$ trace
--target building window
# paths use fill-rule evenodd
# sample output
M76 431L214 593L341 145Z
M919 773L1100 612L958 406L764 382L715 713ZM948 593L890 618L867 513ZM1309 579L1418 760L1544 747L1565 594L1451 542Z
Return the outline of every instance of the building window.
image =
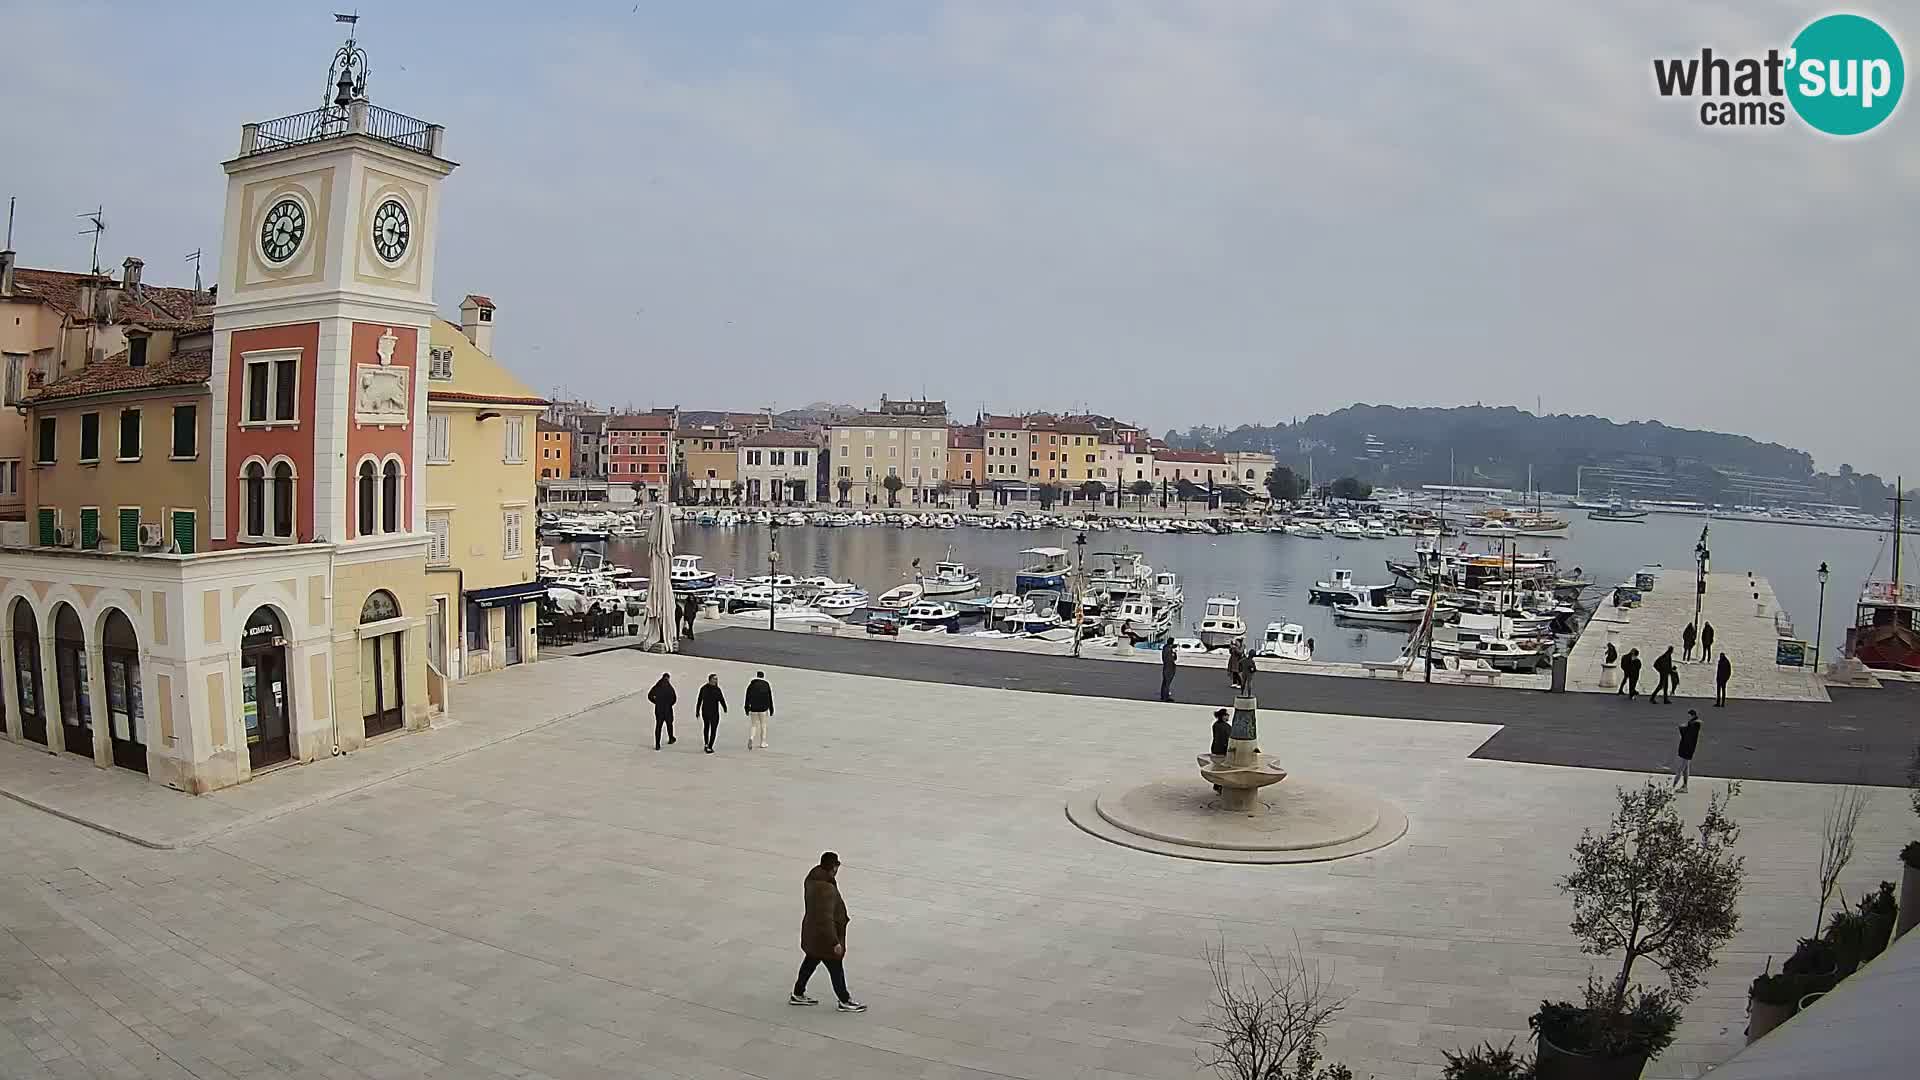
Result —
M35 460L37 464L48 465L53 464L56 459L57 433L57 419L52 417L44 417L39 420L38 436Z
M129 368L142 368L146 366L148 347L148 334L129 334L127 339Z
M377 467L371 460L362 462L358 470L357 489L357 513L358 535L366 536L374 534L377 519L376 506L378 491Z
M141 427L142 411L137 408L127 408L120 412L119 423L118 460L131 461L139 460L142 454L141 439Z
M427 513L427 529L430 539L428 558L429 565L440 566L448 565L450 561L449 537L450 533L450 514L444 511Z
M26 365L28 358L28 354L9 352L0 357L5 369L0 372L0 379L4 379L4 405L18 405L25 390Z
M175 459L190 459L197 456L197 406L193 404L174 405L172 412L172 435L171 456Z
M289 462L282 461L274 465L272 472L273 534L277 539L294 539L295 501L295 478L293 468Z
M99 458L99 414L95 412L81 414L79 461L83 463L97 462Z
M401 472L400 463L396 460L389 460L384 467L382 482L382 531L386 533L400 533L401 483Z
M783 466L785 463L785 452L780 450L774 450L770 452L771 456L771 464L775 466Z
M466 639L468 652L484 652L488 650L487 637L487 617L486 610L476 603L470 601L466 605Z
M246 360L246 400L245 423L256 424L292 423L296 421L298 359L294 358L261 357Z
M428 463L448 463L450 459L450 417L444 413L429 413L428 422Z
M874 456L874 447L870 445L865 447L865 457L871 460Z
M746 454L746 463L750 466L757 466L761 465L761 451L755 450L749 450Z
M241 476L242 497L244 509L244 536L250 538L263 538L266 532L266 471L264 465L258 461L251 461L244 466Z
M523 543L522 532L523 510L511 509L503 512L503 558L517 558L523 554Z
M504 462L511 464L524 463L524 440L525 418L520 416L505 417L504 432Z
M799 450L793 452L793 463L798 466L808 465L810 462L810 451Z

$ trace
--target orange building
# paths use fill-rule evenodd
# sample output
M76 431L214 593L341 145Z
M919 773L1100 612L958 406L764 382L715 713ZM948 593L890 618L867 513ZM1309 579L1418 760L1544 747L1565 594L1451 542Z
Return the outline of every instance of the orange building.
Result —
M570 430L560 425L542 419L537 422L537 475L540 480L562 480L571 478L572 446L572 434Z

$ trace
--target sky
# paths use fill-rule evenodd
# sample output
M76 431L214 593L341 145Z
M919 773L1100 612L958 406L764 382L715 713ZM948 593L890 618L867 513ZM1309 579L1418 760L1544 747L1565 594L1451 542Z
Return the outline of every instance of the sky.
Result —
M1728 431L1808 449L1822 467L1919 475L1920 104L1910 100L1873 135L1840 141L1799 126L1715 129L1653 90L1652 58L1782 48L1824 5L1763 0L1487 0L1481 3L1078 0L594 2L514 4L362 4L373 103L445 125L456 170L444 186L435 297L453 319L463 293L486 293L499 305L495 352L538 390L622 405L749 409L927 394L963 413L1083 407L1163 428L1283 421L1352 404L1501 404ZM317 107L340 27L314 2L151 5L0 0L9 53L0 141L0 194L19 197L14 244L24 265L85 269L90 253L76 213L105 205L104 264L139 254L154 282L190 282L185 252L218 253L224 174L243 124ZM1920 59L1920 8L1883 1L1874 14Z

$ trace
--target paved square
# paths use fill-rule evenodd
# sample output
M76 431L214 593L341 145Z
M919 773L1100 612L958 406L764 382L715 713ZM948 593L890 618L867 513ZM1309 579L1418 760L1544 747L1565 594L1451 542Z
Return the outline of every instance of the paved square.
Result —
M1107 844L1073 828L1061 810L1069 793L1111 779L1160 776L1206 745L1207 709L770 668L779 704L769 750L748 752L738 711L723 721L718 754L700 754L697 722L683 709L679 745L654 753L645 702L631 697L172 851L147 850L7 800L0 804L0 1077L327 1077L1021 1078L1084 1080L1194 1076L1192 1018L1206 1006L1201 944L1223 933L1232 946L1303 946L1351 997L1329 1049L1364 1077L1436 1077L1444 1048L1518 1036L1541 996L1573 993L1589 965L1567 935L1568 905L1552 886L1581 825L1602 820L1623 774L1474 759L1485 725L1264 712L1262 743L1296 772L1379 789L1409 812L1408 836L1371 855L1321 865L1245 867L1167 859ZM1813 925L1815 840L1832 788L1750 781L1736 804L1749 871L1741 934L1651 1077L1697 1076L1739 1045L1746 982ZM822 848L839 850L850 913L849 979L873 1011L859 1017L784 1004L797 959L800 878ZM749 666L619 652L543 663L470 684L478 701L578 700L579 687L626 683L637 693L669 669L686 696L708 670L719 672L736 711ZM1896 851L1915 830L1900 792L1875 791L1848 894L1897 872ZM1645 749L1648 770L1665 765L1666 742ZM1697 776L1689 807L1704 804L1708 782ZM1697 764L1713 773L1711 731Z

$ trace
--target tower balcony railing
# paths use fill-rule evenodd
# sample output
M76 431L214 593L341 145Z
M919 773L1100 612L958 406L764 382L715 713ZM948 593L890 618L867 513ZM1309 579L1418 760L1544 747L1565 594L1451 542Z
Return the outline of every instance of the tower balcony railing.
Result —
M344 108L329 106L263 122L244 125L240 156L245 157L357 134L364 135L394 146L433 156L439 156L444 128L364 101L356 101Z

